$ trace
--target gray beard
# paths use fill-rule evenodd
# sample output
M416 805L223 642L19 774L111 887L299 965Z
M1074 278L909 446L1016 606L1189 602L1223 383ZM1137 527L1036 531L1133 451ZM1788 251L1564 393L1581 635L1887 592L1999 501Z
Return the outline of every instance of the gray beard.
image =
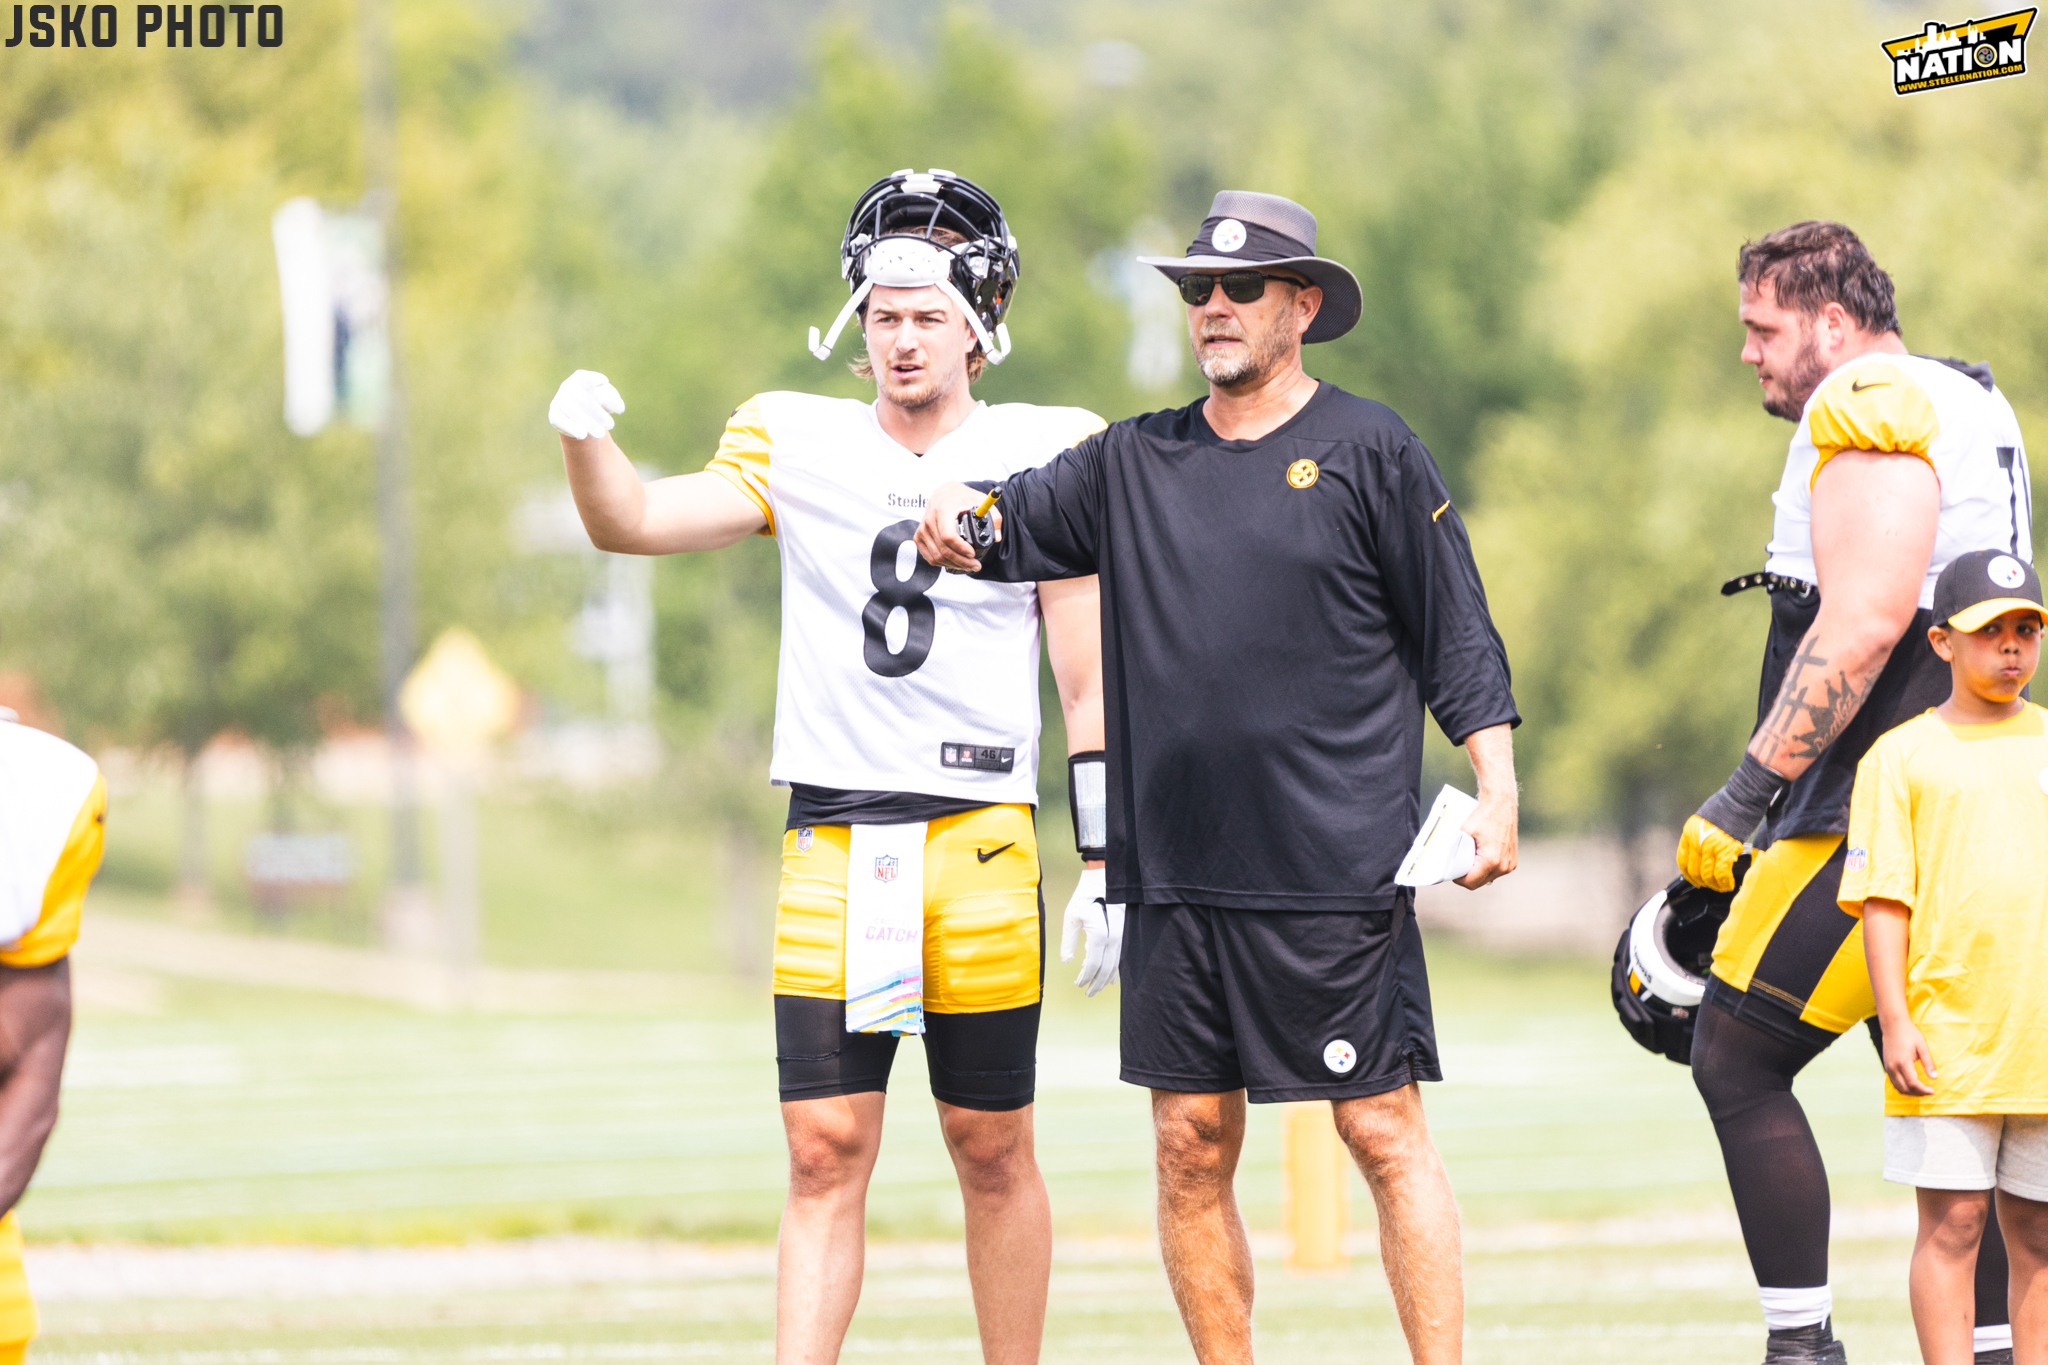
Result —
M1215 386L1226 390L1259 382L1273 372L1289 353L1285 340L1276 334L1247 337L1247 350L1241 357L1233 359L1215 357L1203 358L1197 349L1198 370L1205 380Z

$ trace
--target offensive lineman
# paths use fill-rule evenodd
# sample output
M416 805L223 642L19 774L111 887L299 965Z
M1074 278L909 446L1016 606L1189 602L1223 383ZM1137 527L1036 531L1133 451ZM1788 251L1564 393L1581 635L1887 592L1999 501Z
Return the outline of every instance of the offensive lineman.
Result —
M0 707L0 1210L0 1365L19 1365L39 1323L22 1262L22 1237L14 1209L29 1184L57 1118L60 1082L72 1019L68 953L76 939L85 893L101 862L107 789L94 760L63 740L19 723L12 711Z
M1692 1051L1693 1076L1714 1122L1769 1329L1766 1364L1847 1360L1832 1334L1828 1278L1829 1190L1820 1152L1790 1085L1795 1075L1845 1030L1875 1014L1858 923L1836 904L1856 764L1880 734L1945 699L1951 674L1926 640L1935 578L1960 553L1993 547L2032 561L2029 480L2017 420L1985 367L1909 355L1901 341L1890 279L1845 225L1808 220L1744 244L1738 261L1744 361L1756 367L1767 413L1797 422L1780 485L1766 568L1723 589L1767 585L1773 606L1755 732L1735 775L1686 822L1678 854L1680 874L1697 885L1730 889L1734 864L1761 823L1757 854L1720 932ZM2003 1245L1992 1225L1978 1262L1978 1361L2011 1361Z
M787 392L760 393L737 408L706 471L644 483L607 433L624 402L602 375L577 370L551 404L576 502L594 545L613 552L659 554L722 548L755 533L775 538L783 565L783 614L771 779L792 789L778 906L773 987L781 1100L792 1169L777 1258L777 1361L835 1361L860 1294L867 1184L879 1151L887 1080L900 1032L922 1032L932 1090L964 1199L968 1264L985 1360L1011 1365L1037 1360L1050 1270L1050 1213L1031 1141L1043 957L1039 865L1032 810L1036 797L1040 616L1074 750L1102 748L1096 582L998 585L946 574L918 561L911 542L925 489L948 478L1005 477L1040 464L1105 425L1083 409L976 403L969 384L1010 350L1005 314L1019 269L1016 244L994 199L967 179L936 170L885 176L860 197L841 246L851 298L814 354L824 360L848 320L859 314L867 350L854 371L877 382L874 404ZM1090 994L1113 978L1115 954L1103 952L1122 907L1103 907L1099 869L1078 887L1067 920L1088 926Z

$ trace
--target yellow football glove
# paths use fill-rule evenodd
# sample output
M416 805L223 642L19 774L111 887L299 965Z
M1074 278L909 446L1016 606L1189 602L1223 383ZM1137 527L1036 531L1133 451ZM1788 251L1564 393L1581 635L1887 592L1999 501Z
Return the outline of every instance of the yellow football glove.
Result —
M1735 889L1734 864L1747 851L1742 843L1700 815L1694 813L1684 824L1676 859L1679 874L1691 884L1726 893Z
M1712 796L1684 823L1676 861L1681 876L1694 885L1725 892L1735 890L1735 864L1748 850L1743 839L1728 832L1739 829L1745 837L1755 831L1792 782L1746 754L1728 782Z

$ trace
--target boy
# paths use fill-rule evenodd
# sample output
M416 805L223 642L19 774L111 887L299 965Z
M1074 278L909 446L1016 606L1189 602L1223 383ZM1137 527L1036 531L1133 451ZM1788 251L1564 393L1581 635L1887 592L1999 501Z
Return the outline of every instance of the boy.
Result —
M2048 714L2021 696L2039 661L2043 595L2035 570L2012 553L1985 549L1957 557L1936 582L1930 643L1951 668L1952 690L1946 702L1880 737L1857 769L1840 904L1864 922L1865 948L1883 1039L1886 1076L1885 1179L1918 1187L1919 1230L1909 1272L1911 1303L1923 1357L1931 1365L1969 1365L1973 1351L1973 1278L1978 1244L1995 1188L2009 1252L2013 1360L2048 1363L2048 986L2040 972L2048 947Z

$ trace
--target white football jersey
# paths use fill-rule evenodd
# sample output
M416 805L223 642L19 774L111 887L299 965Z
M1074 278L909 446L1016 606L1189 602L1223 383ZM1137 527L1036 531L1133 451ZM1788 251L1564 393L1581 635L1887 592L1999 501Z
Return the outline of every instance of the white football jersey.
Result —
M1039 726L1039 612L1034 585L994 583L944 572L919 558L912 543L930 490L949 481L998 480L1042 464L1106 424L1083 409L977 404L967 420L920 456L885 434L870 402L770 391L737 408L709 468L731 480L759 504L781 551L782 623L771 780L844 789L926 794L1002 803L1035 803Z
M1936 578L1958 555L1995 547L2032 562L2031 505L2027 464L2016 415L2002 394L1949 365L1919 356L1873 353L1843 362L1816 389L1804 408L1790 445L1781 486L1773 496L1775 514L1766 570L1817 585L1811 534L1811 488L1823 464L1844 449L1894 453L1926 460L1940 480L1940 507L1936 540L1918 604L1930 609Z
M0 719L0 966L38 965L64 955L76 936L80 902L100 860L106 790L94 759L60 738L10 720Z

